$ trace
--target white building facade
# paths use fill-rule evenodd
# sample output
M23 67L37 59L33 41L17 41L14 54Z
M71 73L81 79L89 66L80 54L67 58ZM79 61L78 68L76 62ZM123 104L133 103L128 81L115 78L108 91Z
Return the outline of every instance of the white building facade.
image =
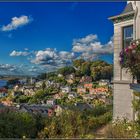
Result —
M136 39L140 39L140 1L128 1L126 6L123 12L119 15L108 18L113 21L114 25L114 76L113 83L114 81L113 104L113 119L122 118L127 118L130 120L134 120L134 113L132 105L133 96L133 92L130 88L130 83L132 83L132 76L126 70L121 68L119 61L119 57L121 50L129 45L131 41Z

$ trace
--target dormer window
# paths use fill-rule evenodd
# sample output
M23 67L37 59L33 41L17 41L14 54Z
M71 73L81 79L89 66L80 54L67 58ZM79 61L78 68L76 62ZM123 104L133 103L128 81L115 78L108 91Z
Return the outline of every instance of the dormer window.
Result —
M128 47L133 39L133 26L131 25L132 26L123 27L123 48L124 48Z

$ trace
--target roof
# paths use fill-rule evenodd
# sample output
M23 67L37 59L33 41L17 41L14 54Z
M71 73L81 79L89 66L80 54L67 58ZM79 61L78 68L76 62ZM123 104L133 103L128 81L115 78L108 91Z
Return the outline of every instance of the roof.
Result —
M37 111L37 112L44 111L48 111L48 109L52 109L47 106L37 105L21 105L20 109L23 108L30 112Z
M123 12L121 13L124 14L134 11L133 7L131 2L129 2L126 6Z
M89 110L93 108L88 104L86 103L77 103L76 106L79 110L84 111L85 110Z
M122 17L129 15L136 13L135 12L133 8L132 3L131 2L127 4L125 8L121 14L114 16L108 18L111 20L113 20L117 18Z
M0 108L1 108L5 107L1 102L0 104Z
M0 93L3 92L7 92L9 91L5 88L0 88Z

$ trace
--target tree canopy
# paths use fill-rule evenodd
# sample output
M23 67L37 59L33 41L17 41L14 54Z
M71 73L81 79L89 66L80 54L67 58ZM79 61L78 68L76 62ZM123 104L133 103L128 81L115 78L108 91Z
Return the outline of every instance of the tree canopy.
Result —
M113 75L113 65L101 60L91 61L93 62L89 61L86 61L82 59L77 59L79 60L74 60L72 66L66 66L57 70L56 72L52 72L45 74L40 75L39 77L42 79L46 79L46 78L50 80L54 80L55 81L57 79L57 81L63 81L64 83L64 79L60 78L58 80L57 76L58 74L62 74L64 76L74 73L76 76L80 77L85 75L88 76L92 76L93 80L97 81L98 80L103 79L107 79L111 80L111 79Z

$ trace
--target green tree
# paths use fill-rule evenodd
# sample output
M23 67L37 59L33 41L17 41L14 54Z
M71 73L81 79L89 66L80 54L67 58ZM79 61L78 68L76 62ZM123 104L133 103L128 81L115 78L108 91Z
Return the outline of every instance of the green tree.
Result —
M83 64L82 62L81 69L81 73L84 75L90 76L91 72L90 69L91 63L89 62L84 62Z
M102 79L107 79L111 80L111 79L113 75L113 66L112 65L107 63L103 61L98 61L100 60L92 62L90 69L91 69L91 74L94 80L96 81Z
M71 66L67 66L62 68L61 67L58 71L58 73L59 73L65 76L66 75L71 74L75 72L75 69Z
M27 113L23 113L15 112L11 110L7 109L4 109L6 110L2 110L4 111L0 113L0 137L3 138L22 138L24 136L28 138L35 138L37 134L36 124L36 120L30 115Z
M42 86L43 92L46 88L46 84L45 81L43 81Z
M47 96L47 94L45 90L38 90L32 98L30 98L29 103L40 103L41 100L44 100L45 96Z
M17 96L16 101L18 103L28 103L28 101L29 101L31 97L23 95L19 96Z
M79 111L75 112L67 110L58 117L53 117L46 120L46 124L44 130L41 131L39 135L41 136L39 137L48 138L75 138L79 136L81 134L86 135L84 134L88 132L88 128L86 127L86 123L82 118L81 119L82 115Z
M82 66L81 65L86 61L83 59L77 59L73 61L73 65L77 68Z

